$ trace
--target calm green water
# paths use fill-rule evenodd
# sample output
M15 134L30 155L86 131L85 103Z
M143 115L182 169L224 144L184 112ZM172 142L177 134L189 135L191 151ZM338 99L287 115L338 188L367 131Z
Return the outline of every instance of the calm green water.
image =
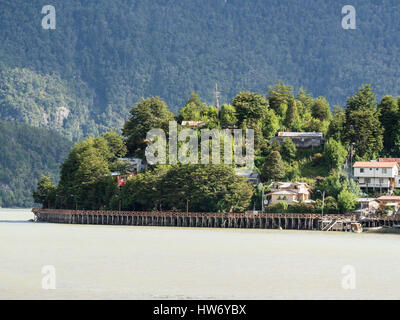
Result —
M219 299L400 299L400 235L307 232L299 231L205 229L114 226L65 225L26 222L33 217L29 210L0 209L0 299ZM45 264L54 266L56 273L56 290L46 290L42 288L42 268ZM345 290L342 285L343 279L350 274L342 274L342 268L348 265L354 270L355 288Z

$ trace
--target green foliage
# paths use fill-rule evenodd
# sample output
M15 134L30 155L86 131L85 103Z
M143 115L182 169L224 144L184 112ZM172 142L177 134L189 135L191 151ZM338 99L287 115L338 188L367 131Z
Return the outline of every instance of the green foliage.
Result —
M266 138L270 138L274 137L277 133L280 127L280 122L273 109L268 109L265 114L264 118L262 120L262 126L263 136Z
M328 166L332 169L341 169L346 160L348 152L346 148L338 141L334 140L333 138L329 138L325 143L324 156Z
M112 144L104 137L113 137L113 132L112 132L96 138L89 137L74 145L68 157L61 167L60 180L57 191L57 200L55 204L57 206L73 208L99 209L109 205L110 200L117 191L117 187L116 183L110 174L110 169L117 155L113 152L119 153L121 148L112 148L116 146Z
M59 166L66 157L72 143L55 132L39 128L34 128L22 123L0 121L0 201L2 206L7 207L33 207L32 191L36 186L42 174L51 177L53 182L57 182Z
M264 163L262 174L265 180L278 180L284 177L285 175L285 166L280 153L278 152L280 151L272 151L267 157Z
M379 119L384 129L383 138L383 143L385 151L391 154L399 154L398 148L396 148L395 141L396 134L399 127L399 121L400 119L398 102L391 96L389 95L384 97L378 107Z
M242 211L248 208L253 194L253 188L242 178L236 175L232 167L224 165L179 165L140 174L132 179L121 190L123 208L129 210L145 210L164 209L186 211L187 207L193 212L232 212Z
M281 148L281 154L284 160L290 162L294 160L296 156L297 150L296 146L290 138L285 138L282 143Z
M344 110L339 106L334 106L333 116L330 122L327 134L327 137L331 137L336 140L339 141L343 141L344 128L346 120L346 116Z
M220 119L222 127L234 126L237 123L236 112L235 108L231 105L225 104L221 106L220 117Z
M338 199L339 194L343 191L347 191L357 196L361 196L361 192L358 184L348 177L344 172L340 171L333 171L330 175L325 178L322 178L322 180L318 180L315 189L318 190L325 191L327 197L330 196L336 199Z
M400 49L396 34L398 19L396 8L398 0L387 0L381 5L382 9L377 15L375 1L365 1L357 4L364 16L362 27L355 32L342 32L338 15L340 11L336 1L328 0L315 7L315 1L308 0L287 2L237 1L220 1L200 2L192 0L167 2L162 0L144 0L132 2L120 0L111 1L99 0L90 2L53 0L52 4L57 10L57 29L46 32L40 26L40 9L44 4L40 1L5 1L0 5L0 63L11 70L25 69L40 77L51 77L54 85L34 87L36 76L22 75L23 91L16 85L19 97L14 96L13 89L6 89L4 101L10 108L12 118L24 118L31 123L38 122L45 126L39 110L56 108L61 105L71 106L71 112L62 130L78 139L87 134L96 135L112 127L120 128L130 107L142 97L157 95L162 96L175 113L185 102L185 97L194 89L209 103L214 101L213 89L217 80L221 91L221 102L228 102L241 90L264 92L265 88L283 79L297 88L303 85L319 96L323 95L332 103L343 103L362 79L373 84L378 96L398 91L399 62L392 55ZM285 88L270 98L271 108L279 115L278 109L292 94L289 88ZM307 94L300 94L298 99L307 103ZM60 104L51 102L54 90ZM55 126L52 109L49 126ZM24 114L24 110L31 110L32 114ZM8 95L13 102L7 103Z
M327 100L323 97L317 97L313 102L311 107L312 109L312 116L317 119L321 121L327 120L331 117L330 106Z
M232 102L232 106L236 109L236 115L239 125L245 122L257 123L265 114L268 108L268 102L266 98L262 95L257 93L245 92L241 92L237 95L236 95Z
M338 196L338 201L337 199L338 206L342 213L345 213L351 211L355 209L357 204L357 199L356 195L347 190L342 190Z
M383 129L380 123L376 112L370 109L360 109L348 113L345 125L345 136L344 138L347 143L354 143L356 158L364 160L376 159L383 147Z
M169 110L166 104L158 97L154 97L152 98L148 98L137 103L130 111L131 116L125 124L123 130L123 134L127 141L128 155L138 155L143 156L147 144L145 140L147 132L152 129L159 128L163 129L167 133L169 121L174 120L174 115Z
M39 203L43 204L43 208L47 208L52 204L54 203L56 194L56 190L57 188L55 184L51 182L51 181L50 177L42 175L39 181L37 186L37 190L32 193L35 203Z

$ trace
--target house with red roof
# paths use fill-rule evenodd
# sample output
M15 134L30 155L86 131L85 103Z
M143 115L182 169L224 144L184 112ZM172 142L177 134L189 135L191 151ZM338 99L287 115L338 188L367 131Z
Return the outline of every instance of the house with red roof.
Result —
M400 187L399 164L395 161L358 161L353 164L354 172L354 177L358 182L361 188L368 189L384 191L392 190Z

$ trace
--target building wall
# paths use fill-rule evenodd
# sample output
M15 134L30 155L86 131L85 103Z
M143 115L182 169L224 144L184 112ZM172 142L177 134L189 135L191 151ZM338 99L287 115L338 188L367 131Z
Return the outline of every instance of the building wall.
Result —
M357 177L367 177L371 178L375 177L380 178L380 177L385 178L389 178L389 177L393 178L398 175L398 171L397 167L392 167L394 168L354 168L354 176Z

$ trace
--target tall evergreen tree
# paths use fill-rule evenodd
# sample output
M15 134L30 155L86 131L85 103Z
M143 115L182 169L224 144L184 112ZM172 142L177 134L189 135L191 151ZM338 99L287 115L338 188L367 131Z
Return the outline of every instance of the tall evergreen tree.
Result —
M265 180L277 180L283 178L285 175L285 166L280 153L278 152L280 151L272 151L267 157L264 163L262 174Z
M399 109L398 102L392 96L388 95L383 98L381 102L378 106L379 119L384 129L383 142L384 148L387 154L390 154L394 152L395 142L395 133L396 127L400 118L399 115Z

